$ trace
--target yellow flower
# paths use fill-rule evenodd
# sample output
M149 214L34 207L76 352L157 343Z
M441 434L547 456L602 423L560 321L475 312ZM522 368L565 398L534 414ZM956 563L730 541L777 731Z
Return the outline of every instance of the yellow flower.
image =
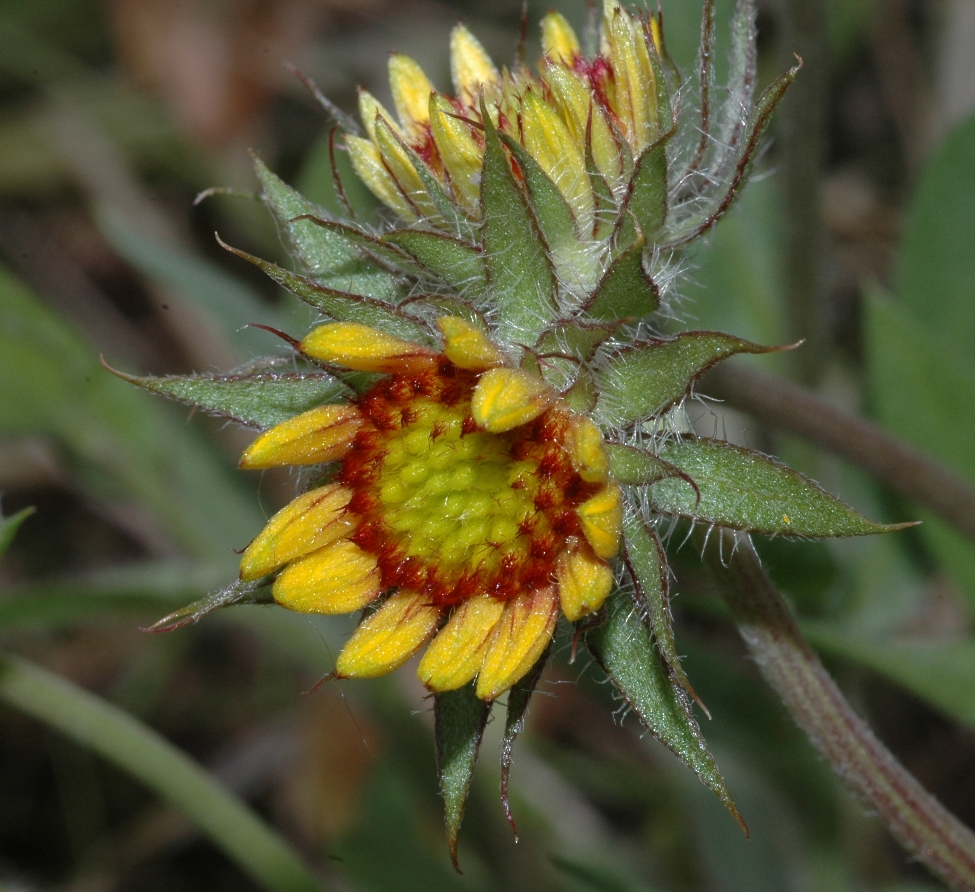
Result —
M265 432L243 453L243 468L340 461L330 482L307 491L274 516L242 555L240 577L247 582L275 574L273 593L277 603L299 612L337 614L374 606L339 654L335 673L341 678L372 677L394 670L431 640L419 667L420 680L434 692L453 690L475 679L477 696L491 702L527 674L549 646L560 611L573 622L601 608L615 577L608 562L619 550L622 520L621 490L610 477L600 432L590 420L569 410L544 380L513 366L483 332L464 319L449 316L437 319L444 341L441 353L356 323L336 322L317 327L300 344L308 358L355 370L383 373L381 380L349 404L319 406Z
M521 144L562 192L583 232L591 229L595 203L586 159L588 155L620 204L625 199L627 167L649 146L671 129L670 112L659 105L657 86L661 78L659 21L626 12L617 0L604 0L600 52L591 60L582 55L578 38L564 17L552 11L541 21L543 54L537 76L524 67L499 71L475 37L460 24L451 36L451 68L455 97L438 93L415 61L397 53L389 62L389 75L398 121L367 93L361 94L360 113L369 138L345 137L355 172L384 204L408 220L437 218L416 166L421 166L446 189L458 206L473 218L479 217L479 183L484 149L482 108L502 134Z

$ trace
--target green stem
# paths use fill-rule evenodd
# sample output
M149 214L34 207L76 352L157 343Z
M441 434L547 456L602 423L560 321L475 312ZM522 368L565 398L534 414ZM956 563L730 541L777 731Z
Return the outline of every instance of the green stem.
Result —
M779 378L739 367L721 366L709 373L704 388L708 393L725 400L729 405L805 438L860 467L893 492L927 507L975 542L975 488L955 472L888 433L874 423L842 412L808 390Z
M83 744L140 780L200 827L226 855L257 882L272 892L323 892L324 888L293 849L249 808L183 752L131 716L63 678L16 656L0 656L0 699Z
M800 632L785 603L765 573L748 536L720 530L718 544L712 541L705 554L744 640L769 684L775 689L800 727L845 782L874 808L896 838L952 888L962 892L975 892L975 834L932 797L883 745L859 716L853 711Z

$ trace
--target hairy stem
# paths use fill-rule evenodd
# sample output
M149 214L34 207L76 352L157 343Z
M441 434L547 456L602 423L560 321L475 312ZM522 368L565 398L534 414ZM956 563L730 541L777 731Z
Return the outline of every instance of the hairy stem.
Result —
M705 554L744 640L769 684L775 689L800 727L845 782L875 810L898 840L952 888L964 892L975 892L975 835L931 796L874 735L864 721L853 711L800 632L781 597L765 573L749 537L722 530L719 543L712 542Z
M892 491L929 509L975 542L975 488L955 472L888 433L872 422L852 416L832 406L807 389L776 377L739 367L722 366L709 373L703 390L726 401L731 406L800 436L838 455L864 470Z

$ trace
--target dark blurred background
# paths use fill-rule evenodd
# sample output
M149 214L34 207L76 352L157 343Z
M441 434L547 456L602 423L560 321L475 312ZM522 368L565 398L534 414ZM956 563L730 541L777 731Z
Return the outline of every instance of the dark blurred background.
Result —
M749 841L696 778L624 716L610 693L560 646L517 748L511 788L521 839L516 846L497 799L500 722L489 725L460 842L461 877L448 864L437 789L429 705L409 668L377 683L312 684L330 669L348 621L312 621L272 608L238 608L169 635L145 635L138 628L233 578L235 554L295 489L287 474L246 475L233 467L250 434L167 404L108 376L96 359L137 375L229 370L255 354L278 351L274 338L245 324L265 322L297 333L312 320L255 270L218 247L213 234L249 252L285 262L284 246L256 191L249 151L325 208L337 210L328 163L328 119L284 62L300 67L341 108L354 112L358 84L389 104L384 68L393 48L415 56L440 88L449 88L448 35L463 20L500 64L515 57L522 5L417 0L0 0L0 488L5 516L35 505L0 567L1 643L119 705L199 759L289 839L335 890L879 890L904 892L937 887L833 777L766 689L698 569L697 556L676 537L678 639L690 676L714 716L702 726L751 831ZM844 408L872 413L904 436L953 443L943 461L970 451L970 369L919 392L935 422L883 415L891 387L875 348L882 327L864 307L898 289L898 260L914 197L947 135L975 109L975 2L957 0L779 0L760 4L760 71L766 84L800 52L806 65L779 115L758 177L735 212L691 258L681 314L694 327L718 327L768 344L809 337L806 359L772 358L765 367L801 378ZM769 542L763 555L851 700L910 769L968 824L975 821L975 658L971 545L912 532L847 544ZM258 887L215 847L131 777L54 730L0 704L0 890L238 890ZM850 468L735 413L696 405L698 429L782 455L875 518L898 521L920 516ZM689 0L663 0L670 51L688 75L692 74L701 9ZM535 58L543 2L528 2L528 59ZM367 217L377 209L367 193L350 185L352 199ZM574 0L558 7L581 29L586 6ZM194 204L195 195L213 185L239 191ZM719 35L732 4L718 2Z

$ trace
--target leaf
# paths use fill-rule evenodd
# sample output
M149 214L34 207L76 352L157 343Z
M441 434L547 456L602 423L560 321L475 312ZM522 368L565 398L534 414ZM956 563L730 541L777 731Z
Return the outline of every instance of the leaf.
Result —
M311 219L295 219L307 215L321 217L323 212L278 178L255 155L254 160L256 173L263 186L266 200L290 238L301 261L315 282L330 289L394 303L402 297L397 278L374 261L365 257L357 245L338 231L317 226Z
M603 277L589 301L583 308L588 318L600 322L608 322L629 319L636 320L644 318L657 310L659 306L659 291L643 267L643 254L646 243L641 235L615 259Z
M28 506L10 517L4 517L0 513L0 557L1 559L12 543L20 527L24 521L34 513L36 509L32 506Z
M560 322L543 333L534 347L540 353L567 354L587 362L591 360L600 344L612 336L619 325L607 325L591 324L574 322Z
M482 117L485 122L485 151L481 183L481 196L485 258L494 305L502 328L522 337L526 343L533 343L541 331L553 321L557 314L554 276L538 227L514 178L496 129L485 111Z
M642 235L648 241L654 241L653 237L663 225L667 214L667 171L666 144L670 133L646 149L637 160L617 223L616 244L622 248L627 248Z
M200 828L236 864L263 888L277 892L324 892L321 885L291 846L242 802L186 754L132 716L74 684L19 657L0 656L0 699L86 746L146 785Z
M319 284L299 274L220 242L228 251L258 267L277 283L323 313L336 320L356 322L373 327L405 339L425 344L430 339L421 323L391 305L369 297L336 290Z
M501 746L501 779L500 790L503 809L517 841L518 835L510 804L508 788L513 755L514 741L524 728L530 701L551 652L551 646L548 647L528 674L521 679L510 689L507 698L507 707L504 733Z
M514 157L522 172L530 203L530 207L541 233L551 252L553 261L557 264L560 258L570 263L583 247L577 233L575 220L571 208L562 193L526 149L506 134L500 134L501 140Z
M707 710L696 694L681 664L673 633L669 593L669 569L663 547L655 530L646 526L641 518L628 512L624 517L624 560L636 589L637 602L642 604L648 612L652 632L658 651L672 676L708 716Z
M697 484L697 493L686 481L679 478L666 479L654 485L653 502L657 510L735 529L773 535L810 537L814 538L860 536L897 530L913 524L886 525L872 522L824 490L812 480L765 455L718 440L685 436L682 440L665 444L659 451L660 458L673 464Z
M742 820L693 716L691 706L681 688L673 682L651 639L651 633L639 610L625 592L617 592L607 601L605 621L586 634L586 642L595 659L630 707L654 736L695 772L702 782L713 791L739 824L744 828Z
M721 332L690 331L669 340L650 340L622 350L610 358L605 367L597 370L597 381L601 395L596 411L598 421L616 426L623 426L662 412L684 397L698 378L719 361L740 353L762 354L783 349L776 347L764 347Z
M490 705L476 697L474 684L470 683L459 689L435 695L435 730L438 771L441 791L444 801L446 832L451 859L458 872L457 848L458 836L472 775L484 729L490 712Z
M3 396L0 400L0 432L15 436L46 436L57 442L72 464L76 482L94 497L106 500L126 500L126 509L150 513L172 539L192 555L226 564L231 549L252 537L264 520L239 475L232 478L227 465L192 427L101 367L97 357L77 333L41 303L11 275L0 266L0 378L3 382Z
M182 376L142 377L127 374L110 369L117 376L133 384L220 416L262 429L270 428L296 415L322 404L339 400L348 395L348 390L339 380L322 372L260 373L245 375L219 375L207 374Z
M487 286L485 264L480 250L468 242L440 233L414 229L393 230L382 237L382 242L392 244L403 250L439 279L461 294L469 294L476 297L483 294Z
M629 445L607 442L605 446L610 462L611 474L616 481L624 485L646 486L672 476L680 476L681 472L673 465L664 461L652 452Z
M970 371L975 371L972 347L975 342L975 303L972 284L975 279L975 229L972 225L972 209L975 205L975 116L971 116L946 137L934 158L926 164L918 181L909 213L899 264L895 292L903 307L914 314L926 333L936 337L938 349L949 354Z
M220 608L245 604L270 604L275 603L266 580L247 582L236 580L229 585L173 612L155 622L144 630L150 632L170 632L194 624L209 614Z
M890 430L975 482L975 453L970 446L975 439L975 375L943 345L940 336L928 335L924 322L899 303L875 295L869 297L863 306L869 393L875 414ZM975 549L967 539L938 518L921 511L917 514L925 521L918 532L957 581L971 604L975 604Z

